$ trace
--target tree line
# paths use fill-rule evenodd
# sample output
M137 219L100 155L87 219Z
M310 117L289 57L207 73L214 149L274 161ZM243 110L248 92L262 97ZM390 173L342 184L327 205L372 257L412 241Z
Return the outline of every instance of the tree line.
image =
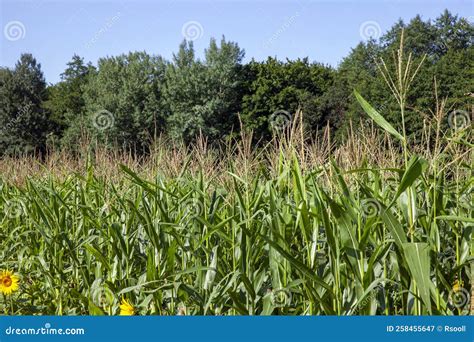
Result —
M473 92L474 52L473 46L474 26L464 18L446 11L434 20L424 20L418 15L407 23L400 20L379 38L361 42L342 61L337 68L310 61L306 58L282 61L269 56L265 61L251 61L243 63L244 51L233 41L211 39L202 59L197 58L192 42L183 41L171 60L143 52L131 52L117 56L100 58L95 66L75 54L62 75L59 83L47 85L39 62L29 53L22 54L14 68L0 67L0 155L10 155L44 151L50 147L73 150L84 135L106 145L146 152L151 140L162 134L189 144L200 134L212 143L238 137L242 129L252 130L256 142L269 140L275 133L273 123L288 120L299 108L303 112L304 124L308 137L316 136L322 128L329 126L335 134L336 141L343 141L350 121L358 125L366 119L351 93L355 88L367 99L396 127L401 124L397 105L377 67L376 60L383 59L389 69L394 67L393 56L400 43L400 31L404 30L406 52L412 53L413 64L426 58L409 92L406 117L407 132L414 141L420 138L424 122L431 119L430 109L434 108L436 99L433 89L435 77L438 98L447 98L447 109L471 111L473 98L465 95Z

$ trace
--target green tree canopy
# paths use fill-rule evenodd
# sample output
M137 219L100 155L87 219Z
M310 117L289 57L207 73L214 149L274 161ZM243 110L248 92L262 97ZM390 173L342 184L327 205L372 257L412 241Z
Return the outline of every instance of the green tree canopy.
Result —
M31 54L22 54L14 69L0 69L0 126L2 129L0 136L0 154L11 154L26 153L34 151L42 152L45 148L46 137L50 129L49 120L47 111L43 107L43 103L46 99L46 83L43 74L41 70L41 66Z

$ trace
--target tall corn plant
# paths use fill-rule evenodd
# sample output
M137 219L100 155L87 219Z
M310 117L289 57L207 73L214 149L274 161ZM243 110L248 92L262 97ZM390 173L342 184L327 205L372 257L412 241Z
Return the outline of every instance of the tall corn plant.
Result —
M471 222L470 217L436 217L441 208L430 212L433 216L423 215L417 204L419 196L417 188L426 186L430 175L426 173L427 163L421 157L414 155L409 159L410 154L405 127L405 111L407 95L413 81L425 58L424 56L416 68L412 64L412 54L405 61L403 49L403 30L402 30L399 49L394 57L395 70L393 75L382 58L377 65L387 84L399 104L402 126L401 134L377 112L358 92L354 91L355 97L367 114L383 129L402 143L404 158L404 170L400 170L400 182L395 195L386 206L381 205L383 222L394 238L399 260L404 262L398 265L406 277L402 280L407 286L408 294L405 298L404 306L416 314L433 313L433 307L438 311L445 310L447 303L440 298L440 290L444 287L446 292L452 293L451 287L444 278L440 276L437 268L432 273L432 265L439 265L437 256L441 251L438 220L442 218L457 221ZM464 235L465 241L464 254L469 248L469 243L472 232L472 226L467 226L463 232L457 232L457 236ZM391 207L398 203L402 221L393 215ZM460 270L466 267L467 257L462 262L457 258L457 266ZM456 255L459 255L459 242L456 240ZM439 176L435 174L435 183ZM429 204L438 204L436 200ZM434 192L435 197L441 194Z

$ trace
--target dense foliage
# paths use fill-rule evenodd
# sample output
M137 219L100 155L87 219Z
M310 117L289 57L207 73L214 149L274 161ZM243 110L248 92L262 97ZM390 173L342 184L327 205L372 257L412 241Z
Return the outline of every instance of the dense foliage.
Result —
M146 151L151 141L161 134L189 143L201 134L211 141L221 141L238 134L242 128L254 131L254 141L266 141L273 135L271 126L276 114L286 120L292 116L298 108L302 109L308 136L313 136L328 124L336 134L337 142L344 141L350 121L356 125L365 120L352 94L355 88L376 107L396 128L400 128L400 120L395 103L378 69L376 61L382 56L389 68L394 65L393 54L399 45L400 29L405 29L405 49L412 53L414 65L424 58L419 74L408 95L406 119L408 136L419 141L423 125L435 103L433 92L435 80L439 98L449 97L447 105L452 110L469 110L473 97L465 96L473 91L474 70L473 25L464 19L446 11L435 20L423 21L418 15L407 24L400 20L378 40L361 41L336 69L303 59L280 61L270 57L265 61L243 62L244 52L235 42L211 40L202 61L196 57L192 42L184 41L171 61L143 52L134 52L114 57L101 58L95 66L74 55L58 84L46 86L39 63L29 54L23 54L14 69L0 68L0 155L34 151L44 151L50 146L74 149L81 137L91 138L105 144Z
M0 312L7 314L103 314L300 315L466 315L474 312L473 259L474 252L473 137L469 108L472 66L472 26L446 12L432 24L416 18L399 34L400 22L378 42L360 43L336 70L303 59L283 62L270 58L263 62L242 63L243 51L233 42L212 40L203 60L196 60L192 44L184 41L172 62L141 52L101 59L95 68L75 55L60 83L47 88L39 66L31 55L24 55L13 70L1 69L3 125L7 128L0 142L4 155L0 160L0 293ZM34 156L13 154L62 145L76 151L53 149L40 160ZM82 136L93 137L99 144L78 144ZM227 143L213 146L214 142L228 139ZM270 141L256 148L251 143ZM340 144L333 146L335 132ZM323 125L322 140L318 132Z
M144 162L131 161L119 168L117 156L82 158L77 171L60 177L59 168L74 169L74 162L51 162L43 177L33 176L30 170L22 185L14 185L11 177L0 182L0 269L14 270L20 285L12 294L0 297L0 313L19 315L41 314L46 315L115 315L121 313L120 303L128 302L128 314L193 315L354 315L469 314L470 282L472 278L474 210L473 201L472 152L467 155L468 145L453 143L472 138L472 131L448 130L440 149L427 149L412 155L406 164L379 157L398 153L383 146L383 134L373 139L362 134L347 147L334 153L346 156L333 163L321 161L321 149L291 143L261 152L245 152L245 142L238 142L235 154L216 155L199 148L187 152L165 143ZM358 154L370 158L375 152L377 163L358 161ZM8 161L24 170L21 158ZM317 161L309 164L305 156L316 157ZM352 170L340 168L341 163L350 166Z

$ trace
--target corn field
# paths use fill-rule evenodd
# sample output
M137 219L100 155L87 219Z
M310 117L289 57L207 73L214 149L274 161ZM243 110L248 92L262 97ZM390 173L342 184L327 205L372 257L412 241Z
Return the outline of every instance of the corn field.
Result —
M453 156L442 154L430 161L414 155L405 168L375 168L368 165L344 171L333 161L315 168L302 169L296 150L281 149L275 169L241 163L238 170L230 166L223 178L189 171L185 161L178 175L171 177L158 174L147 179L122 164L118 179L96 176L94 165L89 165L83 174L76 173L59 180L52 177L27 179L23 185L11 185L4 179L1 188L1 224L0 239L1 267L15 270L21 277L21 290L15 295L3 298L0 308L7 314L115 314L122 296L134 303L139 314L259 315L264 314L302 315L334 314L338 315L399 314L464 314L468 312L472 258L473 202L472 163L457 161L449 171L435 164L455 160Z
M161 143L147 160L125 155L117 156L95 151L77 159L54 153L40 165L32 159L1 160L0 217L0 269L9 269L19 276L20 289L9 296L0 297L0 313L16 315L117 315L121 301L126 300L138 315L469 315L473 273L474 181L472 132L470 124L461 129L454 127L448 132L440 132L436 122L442 121L442 102L426 131L437 130L436 138L413 146L356 92L363 109L384 132L373 127L350 133L351 137L345 145L334 148L327 128L324 140L308 143L296 116L288 131L264 148L254 149L247 138L221 151L210 150L203 141L192 148ZM394 89L399 98L403 116L404 92Z

